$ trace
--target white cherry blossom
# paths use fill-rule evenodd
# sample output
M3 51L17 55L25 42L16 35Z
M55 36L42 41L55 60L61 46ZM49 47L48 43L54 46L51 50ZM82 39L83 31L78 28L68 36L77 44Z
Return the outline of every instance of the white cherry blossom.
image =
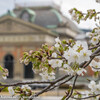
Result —
M43 81L51 80L55 79L55 73L54 72L50 73L49 74L46 70L45 72L39 74L42 78Z
M60 46L60 44L56 43L55 46L57 48L61 47Z
M27 85L22 85L21 89L22 88L23 89L27 89L31 90L31 87Z
M86 34L87 37L92 38L93 34L94 33L88 32Z
M58 36L55 40L55 42L56 42L54 46L57 48L59 48L61 43L60 39L59 38Z
M90 80L90 84L87 86L92 90L90 91L95 92L97 88L96 86L96 82L92 80L91 82Z
M61 41L58 36L56 39L55 37L55 42L58 43L62 44L61 43Z
M5 81L7 78L7 76L2 76L2 77Z
M83 72L86 73L87 71L83 68L78 68L80 69L76 70L76 72L78 75L82 75L83 76L84 75Z
M12 97L15 93L13 89L13 87L8 87L8 90Z
M88 86L93 94L99 94L100 92L100 80L98 84L96 84L96 82L92 80L92 82L91 80Z
M52 66L50 67L56 68L57 67L61 67L63 62L62 60L56 59L52 59L47 62Z
M92 53L89 49L88 51L88 47L87 42L83 41L85 42L77 41L76 40L76 44L71 48L70 46L69 49L70 50L64 51L64 53L63 57L65 57L69 64L72 63L76 62L80 64L85 61L89 61L90 60L90 56Z
M73 72L75 71L70 67L69 67L65 70L68 75L75 75L76 73L77 72Z
M90 50L85 50L85 49L81 51L80 50L79 60L78 58L79 62L80 63L81 63L85 61L89 61L90 59L90 57L92 53Z
M52 53L52 57L56 57L55 58L57 57L57 53L53 52L55 53Z
M68 68L71 67L67 64L64 64L63 67L64 68Z
M25 59L24 62L25 65L28 65L29 63L29 59Z
M74 50L76 50L80 48L81 46L82 48L87 50L88 49L88 45L86 41L76 41L76 43L73 47Z
M97 36L96 36L92 38L91 41L92 44L95 45L99 42L99 40Z
M94 72L99 71L100 71L100 62L95 62L97 61L93 60L92 61L90 64L91 67Z
M65 59L68 60L68 64L72 63L73 62L77 62L79 57L78 52L77 52L71 48L67 51L64 51L64 53L63 57L67 58Z

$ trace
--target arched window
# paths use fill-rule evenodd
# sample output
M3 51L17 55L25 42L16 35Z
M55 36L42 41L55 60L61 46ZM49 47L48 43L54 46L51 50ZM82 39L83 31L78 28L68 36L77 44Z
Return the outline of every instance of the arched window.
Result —
M24 65L24 78L34 78L34 73L32 69L32 65L31 61L28 65Z
M4 58L4 67L8 69L9 73L8 78L13 78L13 71L14 63L14 59L12 55L11 54L7 54Z

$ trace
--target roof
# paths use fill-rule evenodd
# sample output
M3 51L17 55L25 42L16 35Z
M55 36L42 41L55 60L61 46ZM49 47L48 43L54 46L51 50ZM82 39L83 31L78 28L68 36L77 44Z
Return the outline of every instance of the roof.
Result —
M30 22L34 22L35 18L35 14L36 15L34 11L28 8L27 8L23 9L23 10L20 15L20 18L22 16L24 12L28 12L28 13L30 16L29 20Z
M74 38L75 36L80 33L80 31L78 27L68 18L62 15L62 14L59 10L59 9L51 7L52 6L45 7L47 6L42 6L44 7L37 7L21 8L16 8L14 11L16 14L18 18L19 16L24 14L25 15L23 16L27 15L22 12L26 10L24 9L28 9L27 12L29 15L32 15L29 11L33 11L34 12L33 16L34 18L33 22L32 19L31 22L32 23L38 25L42 27L48 28L49 29L56 34L60 36L61 36L61 35L65 37L66 35L66 37L70 37ZM72 30L71 34L70 34L66 31L62 33L63 32L57 31L55 30L59 28L61 28L61 30L64 29L64 30L68 29ZM25 16L23 20L27 21L30 20L32 18L30 17ZM73 35L72 36L73 31L76 35Z
M49 28L48 26L54 26L55 25L56 26L60 23L59 18L55 12L53 11L55 10L49 9L51 10L46 10L40 11L42 10L38 10L34 11L36 12L36 17L34 23L41 26Z
M60 11L54 8L50 7L39 7L41 8L37 7L32 7L34 8L28 8L29 9L33 11L34 12L35 12L34 16L35 14L35 19L33 23L39 25L43 27L50 28L55 28L59 26L60 27L66 27L67 28L68 25L68 29L69 28L73 27L71 28L75 31L79 30L75 24L70 20L66 17L64 17ZM17 16L21 16L19 15L22 14L23 10L27 8L18 8L19 9L16 9L14 10ZM65 25L67 24L67 26Z
M34 16L34 20L32 21L33 23L41 26L44 27L49 28L50 27L54 28L51 26L57 27L59 23L60 23L62 19L61 18L61 14L59 14L59 12L55 9L53 9L53 8L49 6L50 7L40 7L26 8L19 8L14 10L15 14L16 12L17 17L21 16L25 11L26 10L29 14L30 16L30 14ZM32 12L32 14L28 11L34 12L34 15Z
M18 26L18 28L20 28L20 30L15 30L15 29L13 29L15 34L15 31L18 33L19 32L20 33L21 31L24 31L23 29L21 29L21 27L19 27L19 24L21 26L22 25L26 29L24 33L26 32L27 29L26 28L30 28L30 32L32 32L32 30L34 30L35 29L36 31L39 31L39 34L41 31L42 33L48 34L53 36L58 36L55 33L51 32L49 29L46 29L42 27L35 24L32 24L33 23L26 22L18 18L14 18L15 17L9 16L8 14L7 16L4 16L0 18L0 24L4 24L4 22L6 22L6 21L9 22L10 21L11 22L12 21L12 22L15 22L17 25L15 26L16 27ZM0 31L0 34L2 34L4 32L4 34L8 28L5 29L5 30L3 30L3 32ZM10 32L11 33L12 31L7 31L8 34ZM0 27L0 29L2 29L2 26ZM28 35L29 31L27 32ZM10 25L11 27L13 27ZM8 24L10 24L8 23ZM19 31L17 32L17 31ZM6 24L7 25L7 24Z
M9 16L16 17L16 15L13 11L7 10L9 11L1 16L1 17L9 15Z

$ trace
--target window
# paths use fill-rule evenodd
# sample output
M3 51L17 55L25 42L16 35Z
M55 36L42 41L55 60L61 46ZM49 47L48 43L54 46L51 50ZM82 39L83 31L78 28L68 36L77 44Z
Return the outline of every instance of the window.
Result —
M13 73L14 63L14 59L12 55L11 54L7 54L4 58L4 67L8 69L9 73L8 78L13 78Z

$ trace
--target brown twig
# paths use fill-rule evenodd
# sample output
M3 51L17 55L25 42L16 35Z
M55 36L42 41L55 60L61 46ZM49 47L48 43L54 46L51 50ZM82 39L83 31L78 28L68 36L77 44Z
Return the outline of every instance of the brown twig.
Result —
M67 97L66 100L67 100L72 96L75 85L78 75L76 75L73 85L73 86L70 93Z
M48 57L48 59L66 59L64 57L58 58L52 57Z
M46 91L49 91L59 86L60 86L65 83L71 80L74 76L71 76L71 77L64 81L56 85L55 85Z
M89 48L89 50L90 50L100 47L100 43L99 45L97 45L93 47Z
M100 56L100 53L96 53L98 54L91 55L94 56Z
M32 81L30 82L22 82L9 84L1 84L0 82L0 86L7 86L5 87L14 86L22 85L29 84L50 84L54 82L41 81L40 82L38 81Z
M71 98L79 100L83 99L87 99L95 97L100 95L100 94L95 94L97 95L94 95L82 98L77 98L73 97Z
M95 69L99 70L100 68L91 67L94 69Z
M70 76L69 75L65 75L60 78L56 80L51 83L49 83L51 84L39 92L34 95L30 96L29 99L30 100L31 100L35 97L36 97L45 92L49 89L51 88L49 87L51 87L58 82L61 81L66 78Z

